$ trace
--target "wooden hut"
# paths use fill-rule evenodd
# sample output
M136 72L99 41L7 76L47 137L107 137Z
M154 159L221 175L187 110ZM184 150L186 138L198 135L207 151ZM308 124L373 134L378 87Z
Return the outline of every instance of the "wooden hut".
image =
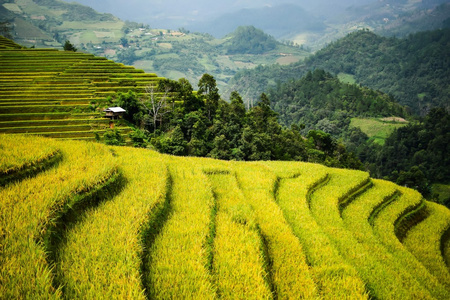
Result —
M126 110L122 109L124 108L118 107L109 107L109 108L102 110L105 112L105 116L112 119L112 120L121 118L126 111Z

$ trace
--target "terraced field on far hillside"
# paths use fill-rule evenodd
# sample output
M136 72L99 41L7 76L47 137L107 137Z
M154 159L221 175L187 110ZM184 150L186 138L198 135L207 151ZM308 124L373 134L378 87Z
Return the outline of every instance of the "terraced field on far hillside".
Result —
M115 95L118 91L127 92L131 90L142 94L147 86L154 86L160 78L155 75L99 57L89 54L49 49L23 49L18 45L7 39L0 37L0 133L26 133L32 135L40 135L58 138L81 139L94 139L96 133L101 136L109 127L109 120L103 117L102 109L110 105L109 98ZM131 129L125 125L115 127L123 133L128 133Z
M66 141L19 135L0 135L0 298L67 299L129 298L134 299L370 299L450 299L449 267L450 261L450 211L445 207L425 201L419 193L386 181L371 179L366 172L328 168L321 165L298 162L235 162L210 159L166 156L149 150L124 147L111 147L86 141Z

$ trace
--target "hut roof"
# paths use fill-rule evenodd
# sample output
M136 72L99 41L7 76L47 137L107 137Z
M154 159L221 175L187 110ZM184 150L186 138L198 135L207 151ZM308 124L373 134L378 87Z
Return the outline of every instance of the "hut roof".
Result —
M121 113L126 112L126 110L120 107L110 107L106 109L104 109L104 112L106 112Z

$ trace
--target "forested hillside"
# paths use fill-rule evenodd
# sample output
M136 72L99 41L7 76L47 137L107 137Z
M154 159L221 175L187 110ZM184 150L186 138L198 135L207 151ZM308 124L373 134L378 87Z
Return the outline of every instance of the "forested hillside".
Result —
M308 70L321 68L334 74L346 75L351 80L370 88L382 91L393 96L400 104L408 106L414 113L424 115L433 107L440 106L448 107L450 100L450 92L448 84L450 80L450 29L418 33L403 39L381 37L367 30L357 31L329 45L312 56L305 61L286 66L268 66L240 72L230 81L229 90L237 90L247 97L255 100L260 91L266 91L268 87L275 87L277 81L285 82L293 78L298 79L305 75Z
M442 108L438 108L430 111L423 121L418 123L412 123L393 132L386 140L385 144L382 146L372 144L359 149L360 158L363 158L371 172L372 176L387 178L399 184L415 188L428 197L432 196L431 183L438 183L448 184L450 181L450 116L449 112ZM440 200L444 201L447 206L450 206L450 198Z
M322 70L318 69L312 72L310 70L305 76L297 80L292 80L279 85L275 88L270 90L269 95L275 111L279 113L280 122L286 126L290 126L291 124L304 125L306 132L313 129L318 129L331 134L337 138L347 133L348 127L350 123L350 118L357 117L386 117L393 116L406 117L408 114L406 109L400 105L391 97L383 93L379 92L354 84L350 84L344 83L334 76Z

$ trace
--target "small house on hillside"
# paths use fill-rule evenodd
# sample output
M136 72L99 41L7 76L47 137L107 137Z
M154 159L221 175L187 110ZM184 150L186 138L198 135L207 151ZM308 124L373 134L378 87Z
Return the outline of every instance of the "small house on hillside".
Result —
M105 116L112 119L112 120L116 119L121 118L126 111L126 110L122 109L124 108L118 107L109 107L109 108L102 110L105 112Z

